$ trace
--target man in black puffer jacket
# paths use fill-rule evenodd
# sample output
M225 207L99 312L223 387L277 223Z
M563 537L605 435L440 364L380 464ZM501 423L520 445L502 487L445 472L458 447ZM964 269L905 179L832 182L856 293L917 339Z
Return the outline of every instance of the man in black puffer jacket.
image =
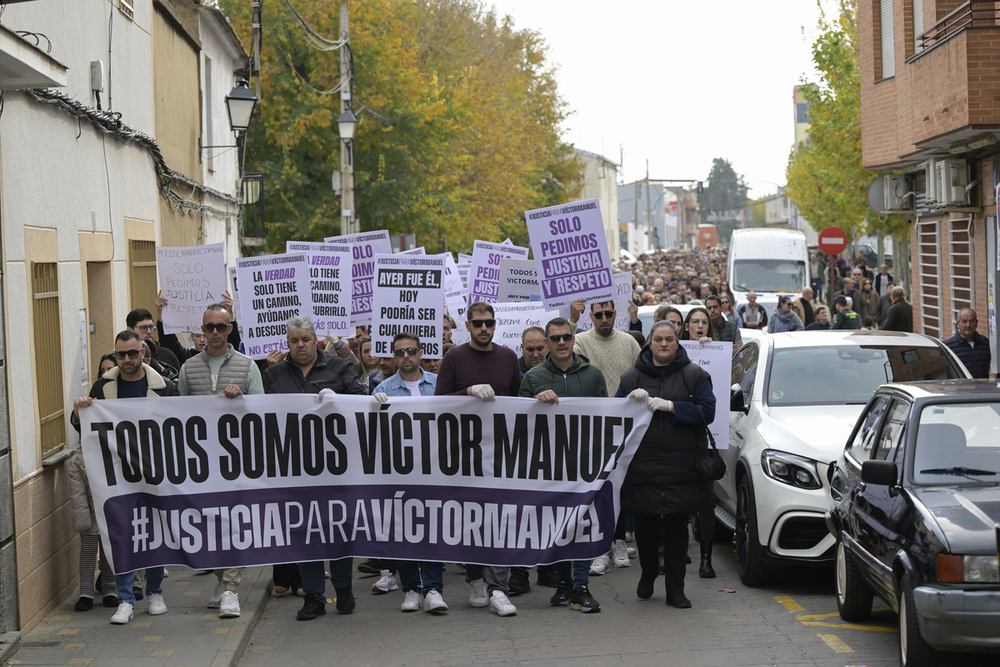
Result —
M714 420L716 403L709 374L691 361L683 347L679 346L677 331L672 322L656 322L651 331L648 346L641 352L634 368L623 374L617 396L645 402L654 415L630 464L621 491L622 509L636 517L635 536L642 573L637 589L637 596L645 600L652 596L655 580L659 573L658 548L661 528L664 542L664 567L667 604L679 608L689 608L691 603L684 594L684 585L688 515L714 506L712 483L700 480L694 471L698 450L707 444L706 427Z
M974 378L989 378L991 358L989 339L977 332L978 320L976 312L970 308L963 308L958 314L956 322L956 333L943 341L958 357L966 367Z

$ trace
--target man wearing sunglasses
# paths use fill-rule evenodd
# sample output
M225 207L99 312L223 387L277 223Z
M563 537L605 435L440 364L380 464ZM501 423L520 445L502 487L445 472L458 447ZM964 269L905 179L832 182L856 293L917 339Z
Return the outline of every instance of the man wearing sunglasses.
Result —
M468 307L466 327L470 334L470 342L451 349L442 358L434 395L473 396L485 402L492 402L496 396L517 396L521 383L521 374L517 354L509 348L492 343L496 325L493 306L485 302L474 302ZM509 600L508 570L502 567L466 564L466 580L470 585L470 607L488 607L500 616L516 615L517 609Z
M608 397L605 375L585 357L574 352L574 338L570 322L563 318L556 318L546 323L545 334L547 339L548 353L543 362L527 372L521 382L519 397L533 398L548 404L558 404L560 398L577 397ZM566 561L556 564L559 581L558 588L550 600L551 606L567 606L585 613L600 612L600 605L589 592L589 576L592 565L591 561ZM626 334L620 334L624 338L628 338L638 350L635 340ZM605 303L603 309L611 308L613 322L613 305Z
M79 397L74 400L71 423L78 432L80 428L79 411L90 406L94 399L104 399L173 396L178 395L175 381L164 378L149 366L143 363L143 345L137 332L127 328L117 335L115 341L115 355L117 366L106 373L94 383L88 397ZM133 588L135 581L135 572L115 574L116 587L121 602L111 620L112 624L126 625L133 617L136 598ZM162 595L163 566L145 568L146 578L146 594L149 599L148 613L153 616L168 613Z

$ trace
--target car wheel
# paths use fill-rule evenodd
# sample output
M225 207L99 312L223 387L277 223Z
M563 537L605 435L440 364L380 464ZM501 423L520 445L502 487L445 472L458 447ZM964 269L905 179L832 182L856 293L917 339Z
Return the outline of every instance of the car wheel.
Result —
M899 654L901 667L937 667L939 655L937 651L929 646L923 639L920 634L916 609L913 600L913 591L908 575L904 574L900 583L899 616Z
M838 610L843 620L850 622L858 622L866 620L870 617L873 599L873 593L864 580L863 575L854 557L841 539L837 542L836 559L836 585Z
M736 550L738 574L743 584L753 586L765 583L769 577L769 568L760 557L760 547L757 540L758 531L754 496L749 474L740 478L737 494L736 541Z

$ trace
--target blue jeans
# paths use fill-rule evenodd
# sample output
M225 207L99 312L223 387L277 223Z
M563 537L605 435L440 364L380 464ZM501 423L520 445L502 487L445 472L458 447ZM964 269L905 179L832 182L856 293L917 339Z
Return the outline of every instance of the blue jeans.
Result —
M127 603L135 605L136 601L133 591L133 587L135 580L135 571L126 573L115 575L115 581L118 594L121 602ZM155 594L162 594L162 583L164 576L164 568L161 566L145 568L146 580L146 586L145 593L147 596Z
M311 599L326 604L324 565L326 561L313 561L298 563L305 600ZM329 561L330 579L336 590L350 586L352 582L353 557Z
M819 302L822 298L822 291L823 279L811 279L811 285L814 292L814 302Z
M560 583L571 581L574 588L578 588L589 584L589 573L591 561L576 560L578 561L566 561L560 562L555 565L557 573L559 577Z
M466 582L468 583L480 579L484 579L487 586L488 593L491 594L495 590L500 590L506 594L509 593L508 578L508 569L504 567L490 566L486 566L474 564L466 564Z
M443 578L444 564L440 562L414 561L401 561L397 565L400 582L404 592L415 591L424 595L433 589L440 593L443 589Z

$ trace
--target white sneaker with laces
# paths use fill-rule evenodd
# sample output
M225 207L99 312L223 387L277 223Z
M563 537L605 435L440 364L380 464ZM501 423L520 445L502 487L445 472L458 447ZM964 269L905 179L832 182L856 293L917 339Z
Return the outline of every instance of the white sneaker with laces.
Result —
M470 582L470 592L469 603L471 607L478 608L487 607L490 603L487 594L487 587L484 579L478 579Z
M209 600L208 604L208 608L219 608L221 605L222 595L225 591L225 584L221 582L216 584L213 594Z
M417 591L412 590L405 593L404 600L400 607L401 611L406 612L414 612L419 610L420 606L421 596Z
M221 594L219 618L235 618L240 616L241 611L237 592L225 591Z
M127 624L133 617L134 613L132 604L122 602L124 603L119 604L117 611L111 618L111 623L122 625Z
M628 557L626 543L622 540L614 540L611 546L611 551L613 559L613 563L616 568L630 567L631 565Z
M633 547L626 547L626 552L629 558L635 558L636 556L636 549Z
M395 576L386 569L380 571L380 579L372 585L372 592L376 594L382 594L397 590L399 589Z
M509 601L507 594L500 590L494 590L489 600L490 609L501 617L515 615L517 611L516 607Z
M594 559L592 562L590 570L590 575L594 576L603 575L609 570L610 560L607 554L606 554Z
M424 601L424 608L425 612L434 613L445 613L448 611L448 607L439 591L435 590L431 590L426 594Z
M152 594L149 598L148 615L159 615L166 614L168 611L163 599L162 594Z

